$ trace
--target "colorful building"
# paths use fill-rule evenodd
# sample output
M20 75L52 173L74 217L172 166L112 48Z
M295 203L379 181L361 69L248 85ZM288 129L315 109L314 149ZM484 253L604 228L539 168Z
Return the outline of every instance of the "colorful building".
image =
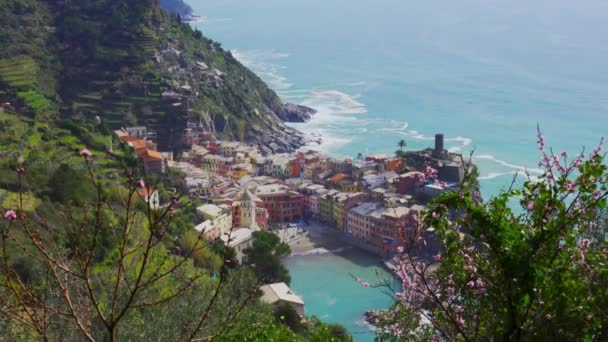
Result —
M209 220L216 230L218 235L222 235L228 232L232 229L232 207L224 204L219 205L211 204L205 204L207 205L200 206L196 208L196 211L199 216L205 220Z
M287 186L283 184L269 184L260 186L255 189L255 195L264 201L266 209L269 215L269 220L272 222L288 222L304 219L304 196L301 194L292 190Z

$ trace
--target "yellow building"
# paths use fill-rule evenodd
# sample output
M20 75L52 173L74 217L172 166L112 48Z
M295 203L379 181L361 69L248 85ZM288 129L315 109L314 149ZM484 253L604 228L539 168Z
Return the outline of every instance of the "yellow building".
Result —
M320 217L322 222L330 224L333 223L333 206L334 196L339 192L336 190L331 190L325 194L320 196L319 201Z

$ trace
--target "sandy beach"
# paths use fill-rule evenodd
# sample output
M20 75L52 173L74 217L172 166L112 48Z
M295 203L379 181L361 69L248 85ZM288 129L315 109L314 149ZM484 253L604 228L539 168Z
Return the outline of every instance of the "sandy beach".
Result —
M312 221L302 228L307 229L308 235L297 240L290 244L292 254L301 254L322 248L330 251L345 246L339 236L340 233L332 230L327 226L318 222Z

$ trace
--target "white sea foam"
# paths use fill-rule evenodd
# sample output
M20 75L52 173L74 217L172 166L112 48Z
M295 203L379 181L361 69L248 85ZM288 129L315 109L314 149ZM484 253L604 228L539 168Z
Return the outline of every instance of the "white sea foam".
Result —
M252 50L244 51L233 49L235 50L231 50L232 55L245 66L251 69L263 78L270 86L272 88L278 91L290 89L293 86L282 73L286 66L280 64L276 61L289 57L288 53L282 53L271 50Z
M378 330L379 329L375 326L366 321L364 318L362 318L354 322L358 326L363 327L369 330L374 331Z
M530 168L523 166L512 164L502 160L500 160L491 155L478 155L473 157L474 160L488 160L503 166L506 167L516 170L524 172L533 173L539 175L543 174L545 172L541 169L537 168Z
M327 248L319 247L321 248L317 248L304 252L296 253L292 253L291 256L302 256L317 255L330 254L334 254L343 252L350 247L343 247L331 250L325 249Z

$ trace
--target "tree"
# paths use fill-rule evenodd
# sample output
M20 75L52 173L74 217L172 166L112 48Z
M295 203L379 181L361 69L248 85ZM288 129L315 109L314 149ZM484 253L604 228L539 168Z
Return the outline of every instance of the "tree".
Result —
M399 141L398 145L400 149L398 149L402 152L405 150L403 149L407 147L407 143L403 139Z
M280 241L279 237L273 233L261 231L257 231L253 233L254 240L252 246L243 251L247 257L247 263L252 266L261 281L268 283L284 282L289 284L291 279L288 271L282 264L280 258L289 255L290 251L290 247L286 244Z
M95 190L87 180L88 175L83 170L75 170L67 164L62 164L53 174L49 181L50 197L54 200L66 204L70 203L81 204L93 195Z
M420 237L403 245L397 272L402 282L403 290L394 289L397 300L392 310L382 318L381 333L386 340L425 340L431 338L448 341L482 341L491 340L514 341L544 340L557 341L570 340L587 341L608 339L608 293L605 288L608 283L608 246L606 234L596 234L608 196L607 171L600 145L588 156L583 152L570 158L565 152L558 155L545 149L544 138L539 130L538 139L544 173L538 180L528 176L521 188L515 187L515 178L511 187L483 205L476 200L475 180L467 176L462 190L445 194L435 201L413 229ZM425 227L431 227L443 246L442 252L428 259L418 257L424 246ZM519 208L513 208L510 203L519 203Z
M182 322L171 322L180 329L165 340L186 340L211 339L227 332L250 302L256 297L259 283L228 272L224 258L215 261L209 248L201 249L203 242L200 236L188 237L185 250L178 251L169 232L181 198L173 197L167 206L159 210L149 205L139 209L137 203L144 203L137 190L144 188L149 192L156 190L156 185L148 183L148 179L136 179L133 171L129 171L125 184L105 193L108 184L94 173L92 152L84 148L79 154L84 158L84 169L89 178L82 179L78 173L65 165L56 172L54 186L61 191L61 181L68 186L66 195L60 194L62 200L72 200L74 190L84 186L78 181L88 182L92 192L89 198L78 206L70 206L58 215L62 220L58 222L51 222L40 216L24 212L23 186L26 173L22 165L16 169L19 198L17 207L6 211L1 227L0 262L0 325L10 324L9 332L23 336L21 328L29 335L36 333L44 340L108 340L129 339L129 327L139 318L148 317L151 312L161 312L188 293L198 295L189 315ZM208 272L192 267L192 257L199 252L202 264L221 269L216 280L209 277ZM57 238L58 229L66 230L68 242L64 243Z

